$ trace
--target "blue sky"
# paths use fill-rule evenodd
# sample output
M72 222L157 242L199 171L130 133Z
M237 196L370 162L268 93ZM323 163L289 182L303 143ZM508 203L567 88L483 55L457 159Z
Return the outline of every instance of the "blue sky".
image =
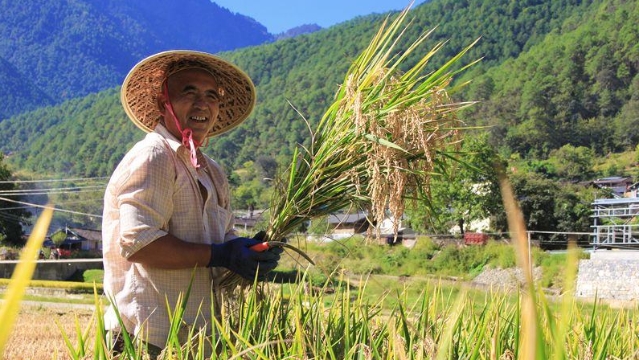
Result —
M325 28L351 19L357 16L375 13L383 13L393 10L402 10L410 4L410 0L211 0L215 3L230 10L253 18L265 26L270 33L277 34L299 25L315 23ZM424 0L415 0L414 7L424 2Z

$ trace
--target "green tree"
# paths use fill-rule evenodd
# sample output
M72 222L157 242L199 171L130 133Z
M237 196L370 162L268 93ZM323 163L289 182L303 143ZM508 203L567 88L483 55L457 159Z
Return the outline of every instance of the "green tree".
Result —
M550 154L549 162L552 164L557 176L564 179L574 181L584 180L590 178L593 174L593 163L594 155L593 151L589 148L581 146L576 147L569 144L567 144L556 150L553 150Z
M631 94L630 99L621 109L620 113L614 118L614 136L617 143L625 149L631 149L635 144L639 143L639 74L637 74L632 81L629 93Z
M527 230L550 231L556 231L557 221L554 216L555 203L559 190L559 186L554 182L537 173L522 172L511 173L509 177L516 199L523 214ZM500 229L504 231L508 229L505 211L498 218L497 222Z
M0 239L2 242L14 245L23 245L22 237L23 233L23 227L29 224L28 220L30 213L20 206L21 197L14 195L0 195ZM0 152L0 194L9 194L18 189L16 185L12 180L12 174L4 162L4 155Z
M445 232L454 226L458 226L462 234L466 231L469 224L473 221L493 217L501 208L501 199L495 167L501 161L494 149L488 142L488 134L482 134L475 137L470 137L464 140L459 160L449 163L450 171L444 175L433 178L431 185L431 200L434 204L433 208L439 209L438 213L431 219L424 218L419 208L409 212L412 227L423 232L428 228L438 232Z
M581 185L568 183L559 183L555 180L549 179L538 173L522 171L517 171L509 175L509 179L523 215L527 230L536 231L588 232L591 224L591 206L595 193L592 189L585 188ZM505 212L502 211L497 218L496 225L499 230L504 231L508 230ZM541 235L540 237L548 240L552 239L552 235Z
M258 174L264 180L274 179L276 177L278 169L278 165L277 161L273 158L268 156L258 156L255 162L255 166Z
M232 189L233 207L237 209L261 208L263 209L268 207L270 202L271 184L272 178L265 176L265 169L260 165L251 161L245 162L242 168L234 171L231 182Z

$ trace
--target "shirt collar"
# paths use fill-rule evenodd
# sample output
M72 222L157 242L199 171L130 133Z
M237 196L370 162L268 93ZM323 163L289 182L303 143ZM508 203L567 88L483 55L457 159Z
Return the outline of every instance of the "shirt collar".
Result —
M174 136L163 124L159 123L155 127L154 132L158 134L166 139L171 149L178 154L182 151L188 151L188 149L183 145L181 141ZM207 167L207 163L202 152L198 149L195 151L197 152L198 160L203 167Z
M177 153L179 148L183 146L181 142L174 135L170 133L166 127L160 123L158 123L155 127L154 131L163 137L167 140L172 150L176 152Z

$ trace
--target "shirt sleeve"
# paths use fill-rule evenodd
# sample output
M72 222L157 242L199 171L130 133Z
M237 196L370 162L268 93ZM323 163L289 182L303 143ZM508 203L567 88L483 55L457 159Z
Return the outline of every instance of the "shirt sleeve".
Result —
M125 164L126 168L118 180L117 193L117 200L120 213L120 245L122 257L128 258L139 250L153 241L167 234L169 220L173 211L172 199L175 177L175 170L170 165L174 163L169 154L160 147L154 146L147 146L140 151Z

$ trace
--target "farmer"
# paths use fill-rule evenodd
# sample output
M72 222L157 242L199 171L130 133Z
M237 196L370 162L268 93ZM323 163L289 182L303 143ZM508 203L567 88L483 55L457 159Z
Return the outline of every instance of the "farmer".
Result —
M103 224L104 290L114 304L105 313L105 325L116 352L121 350L123 332L140 339L152 356L157 356L166 343L170 325L167 304L172 308L176 307L179 295L192 286L182 323L185 329L194 327L212 329L211 321L218 303L220 275L228 269L249 280L264 280L267 273L276 267L280 257L281 247L258 253L248 248L260 242L255 239L239 237L233 232L233 216L228 181L220 165L201 152L200 147L210 138L231 130L248 117L255 103L255 91L251 79L235 66L210 54L191 51L169 51L153 55L136 64L122 83L121 101L129 118L148 134L127 153L113 173L105 193ZM115 314L121 317L122 327Z

